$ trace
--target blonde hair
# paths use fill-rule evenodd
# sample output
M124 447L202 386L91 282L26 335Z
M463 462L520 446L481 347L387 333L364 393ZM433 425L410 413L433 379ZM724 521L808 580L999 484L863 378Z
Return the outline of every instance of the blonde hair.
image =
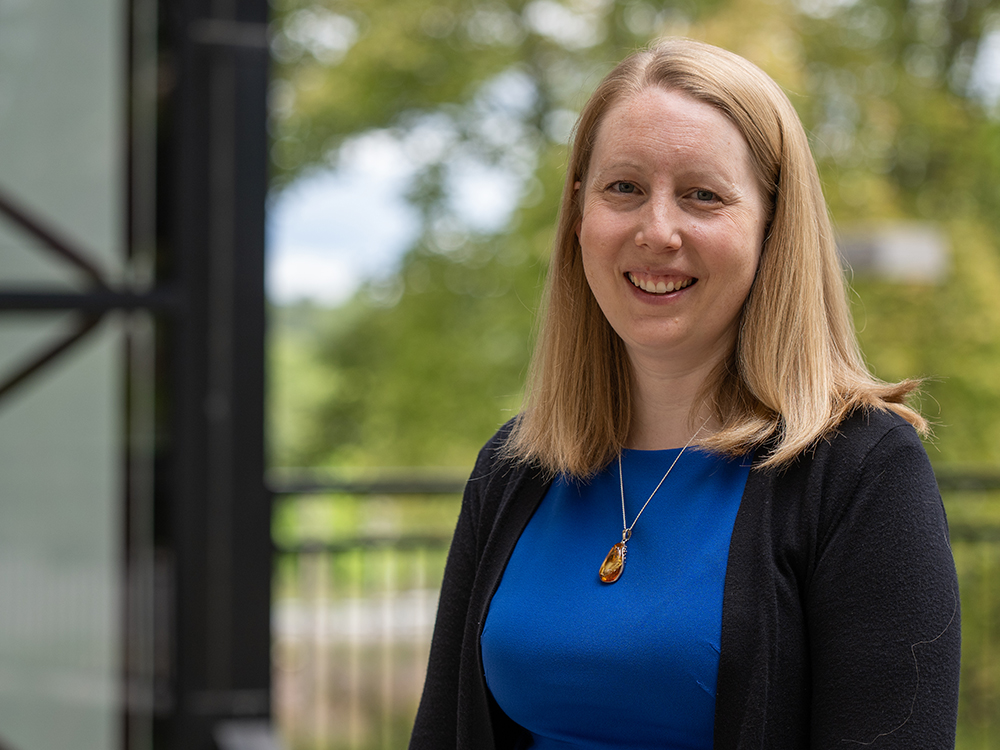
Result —
M624 99L652 86L683 92L720 110L735 124L746 140L769 215L767 231L755 280L743 307L735 348L705 385L704 392L723 428L702 445L731 456L768 446L763 467L787 465L857 408L888 408L925 432L926 420L903 402L918 382L885 383L870 375L861 355L850 316L845 283L817 170L800 119L780 87L755 65L728 51L692 40L672 38L625 58L599 85L579 116L566 180L546 292L546 309L530 370L524 408L514 425L505 448L510 457L535 462L550 472L586 477L603 468L625 447L632 419L632 370L624 344L606 320L585 278L576 227L582 216L577 182L585 182L597 132L607 112Z

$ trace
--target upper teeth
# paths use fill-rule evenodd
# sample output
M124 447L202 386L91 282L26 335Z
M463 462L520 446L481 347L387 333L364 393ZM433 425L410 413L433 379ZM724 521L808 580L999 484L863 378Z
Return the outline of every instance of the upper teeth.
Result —
M638 279L630 272L628 277L632 284L641 289L649 293L660 294L664 294L685 288L693 282L693 278L688 278L677 282L649 281Z

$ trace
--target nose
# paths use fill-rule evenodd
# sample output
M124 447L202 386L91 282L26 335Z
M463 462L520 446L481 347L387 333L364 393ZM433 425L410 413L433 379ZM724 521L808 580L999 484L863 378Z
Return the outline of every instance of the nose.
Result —
M680 210L676 203L668 199L648 200L639 217L639 224L636 229L635 241L638 246L645 247L655 251L667 251L680 249L682 242L682 218Z

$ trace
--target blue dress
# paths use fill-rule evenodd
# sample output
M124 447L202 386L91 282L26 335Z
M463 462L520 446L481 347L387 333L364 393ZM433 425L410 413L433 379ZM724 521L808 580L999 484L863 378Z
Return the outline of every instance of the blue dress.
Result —
M732 460L690 447L678 462L633 528L622 578L610 585L600 582L597 571L612 545L621 540L622 520L617 462L585 485L560 478L555 481L519 539L491 603L481 637L482 657L489 690L509 717L531 732L537 750L673 749L711 750L721 628L723 588L733 525L750 469L751 459ZM625 451L622 456L627 519L630 524L679 451Z

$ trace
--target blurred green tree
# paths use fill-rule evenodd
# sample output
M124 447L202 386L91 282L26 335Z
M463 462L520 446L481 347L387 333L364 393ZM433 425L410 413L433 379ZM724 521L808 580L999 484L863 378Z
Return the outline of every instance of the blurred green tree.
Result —
M949 237L951 267L936 283L896 283L860 276L855 280L857 322L873 369L886 379L928 375L924 409L939 425L933 460L1000 463L1000 254L1000 131L988 103L975 96L974 64L1000 14L986 0L681 0L669 3L605 0L517 0L482 2L411 0L277 0L272 132L276 190L310 170L330 168L358 134L380 132L398 141L417 167L409 194L422 216L421 234L394 276L370 283L310 337L292 337L279 357L299 368L276 372L277 399L291 404L303 371L312 368L314 405L302 402L280 428L274 458L279 464L378 465L468 465L481 442L518 407L566 158L566 140L579 105L603 73L627 52L662 34L681 34L718 44L755 60L784 86L807 124L837 226L911 218L937 223ZM520 198L509 224L499 230L476 227L456 207L457 174L476 169L507 181ZM278 311L278 330L297 330L322 313Z

